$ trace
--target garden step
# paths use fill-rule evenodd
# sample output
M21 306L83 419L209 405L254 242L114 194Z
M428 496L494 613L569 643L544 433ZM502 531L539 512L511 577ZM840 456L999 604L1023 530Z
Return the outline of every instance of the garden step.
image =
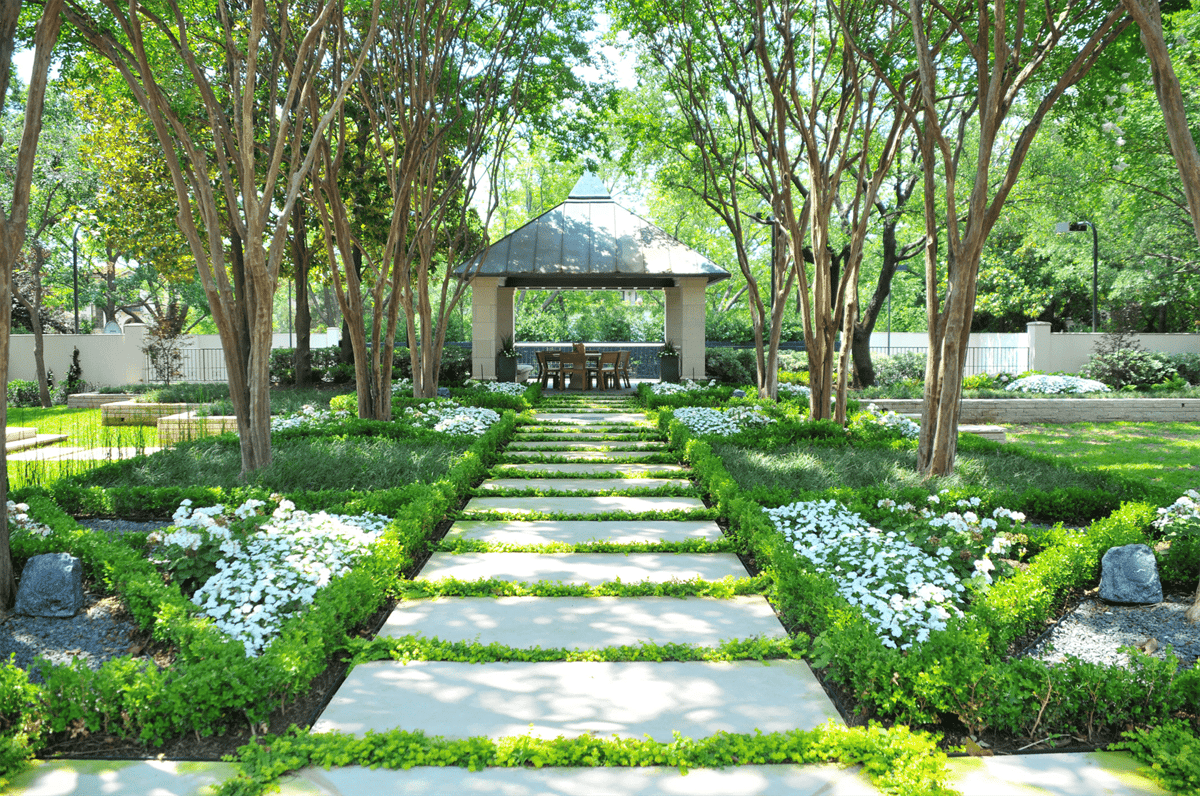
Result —
M547 456L563 458L569 461L600 462L618 459L644 459L660 455L662 451L627 450L623 451L548 451L541 452L531 451L526 452L516 451L509 453L504 453L506 457L520 462L538 461Z
M645 427L650 425L644 413L636 412L536 412L535 417L537 421L582 424L591 424L596 423L634 425Z
M40 461L63 460L92 461L112 461L132 458L139 455L148 455L160 451L158 447L138 448L137 447L119 447L87 448L73 447L42 447L21 451L8 456L9 461Z
M726 577L743 578L749 576L739 558L731 553L693 554L643 553L626 555L621 553L468 553L461 554L433 553L418 576L427 580L450 578L467 581L490 579L516 583L556 582L578 585L589 584L593 585L620 580L627 584L644 582L659 583L699 579L716 582Z
M467 539L499 544L530 545L555 543L576 544L594 541L621 544L672 542L699 540L715 542L723 536L715 521L651 521L639 520L605 521L456 521L447 533L446 540Z
M668 743L676 732L691 738L705 738L717 732L748 733L814 728L830 720L841 723L840 716L805 662L793 659L769 662L559 662L479 664L419 661L407 662L382 661L360 664L352 670L314 726L314 733L336 731L357 735L399 727L418 728L429 735L454 738L534 735L541 738L576 737L589 733L640 739L646 736Z
M700 499L692 497L655 497L600 496L596 497L472 497L461 513L464 518L476 513L493 511L515 513L541 512L563 514L598 514L617 511L638 513L656 511L688 511L705 509L704 503Z
M785 793L794 796L877 796L881 794L857 768L842 769L832 765L782 765L736 766L720 769L691 769L683 775L677 767L543 767L487 768L474 772L458 767L417 766L404 770L363 767L301 769L282 783L281 796L339 796L369 793L430 796L462 796L466 794L520 794L524 796L558 796L562 794L585 794L589 796L677 796L684 793L694 796L762 796Z
M33 436L24 437L14 440L7 441L5 446L6 450L9 454L19 451L48 446L68 439L68 435L64 434L36 434L36 429L23 429L35 432Z
M987 424L965 424L958 427L959 433L971 433L982 437L1000 442L1006 442L1006 432L1003 426Z
M619 425L605 424L589 424L585 427L578 424L562 424L558 425L529 425L517 427L517 433L530 435L553 434L569 435L575 438L584 438L583 433L600 435L657 433L657 429L651 426L623 424ZM565 429L578 429L573 432Z
M613 494L630 489L653 489L671 486L685 488L693 485L686 479L644 478L629 479L597 478L590 479L584 478L540 478L536 479L518 478L509 479L495 478L483 482L478 487L483 490L493 490L510 489L514 490L533 489L568 491L605 491Z
M37 436L37 432L36 428L30 427L7 426L6 429L6 444L33 438Z
M551 427L543 431L531 431L526 427L517 427L514 438L519 441L523 437L541 436L559 439L581 441L585 440L634 441L645 439L645 430L639 432L599 433L591 431L565 431L558 427ZM613 440L612 437L618 437L618 440Z
M615 463L548 463L506 464L498 465L492 472L498 476L510 472L541 472L563 474L577 474L581 475L607 473L622 473L632 475L642 473L669 472L684 472L689 470L685 466L677 464Z
M627 441L612 440L604 441L591 441L585 440L577 442L566 440L526 441L515 440L507 446L506 451L527 450L533 450L547 448L565 448L575 450L600 450L604 449L619 450L664 450L667 446L664 442L635 440Z
M450 598L407 600L398 603L377 635L385 638L417 634L446 641L496 643L519 649L566 649L591 650L649 642L657 644L690 644L716 648L722 641L758 637L783 639L788 636L768 602L759 594L728 599L655 597L622 598L614 597L561 598L557 597Z

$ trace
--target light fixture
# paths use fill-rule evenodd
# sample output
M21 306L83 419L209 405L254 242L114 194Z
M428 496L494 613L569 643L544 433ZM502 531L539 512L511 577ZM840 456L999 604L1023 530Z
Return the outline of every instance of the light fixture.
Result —
M1098 233L1095 225L1089 221L1080 221L1076 222L1058 222L1055 229L1057 234L1086 231L1090 228L1093 234L1093 286L1092 309L1092 333L1096 332L1097 326L1098 258Z

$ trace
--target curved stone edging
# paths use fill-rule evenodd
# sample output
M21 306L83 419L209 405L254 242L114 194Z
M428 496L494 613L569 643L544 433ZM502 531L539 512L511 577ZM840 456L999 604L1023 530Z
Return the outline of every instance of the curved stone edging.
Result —
M1200 422L1200 399L1159 398L1013 398L1008 399L963 399L961 403L960 423L1009 423L1134 422ZM923 401L919 399L880 399L863 399L863 404L870 404L902 414L919 415L922 410Z

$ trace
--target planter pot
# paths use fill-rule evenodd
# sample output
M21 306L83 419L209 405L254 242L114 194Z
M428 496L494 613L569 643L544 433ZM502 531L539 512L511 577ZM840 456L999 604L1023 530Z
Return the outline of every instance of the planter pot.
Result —
M680 383L680 364L678 356L660 356L660 382Z
M496 380L499 382L516 382L517 367L519 360L517 357L509 357L499 353L496 357Z

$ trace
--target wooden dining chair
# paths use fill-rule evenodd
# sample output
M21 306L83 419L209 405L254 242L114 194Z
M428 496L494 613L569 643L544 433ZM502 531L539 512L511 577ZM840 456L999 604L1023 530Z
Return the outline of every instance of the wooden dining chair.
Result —
M545 390L552 381L556 390L562 390L562 376L560 364L557 353L551 356L552 352L542 351L537 351L536 355L539 368L541 385Z
M585 354L573 352L560 355L561 369L561 376L565 379L569 377L569 386L564 384L564 389L584 391L588 389L590 379L586 366L587 359Z
M618 371L618 364L620 357L620 351L612 352L602 352L599 359L597 370L597 382L600 390L607 390L610 383L614 390L620 387Z
M631 384L629 372L629 367L631 355L629 350L618 351L619 355L618 363L616 368L618 376L623 383L625 388L631 389Z

